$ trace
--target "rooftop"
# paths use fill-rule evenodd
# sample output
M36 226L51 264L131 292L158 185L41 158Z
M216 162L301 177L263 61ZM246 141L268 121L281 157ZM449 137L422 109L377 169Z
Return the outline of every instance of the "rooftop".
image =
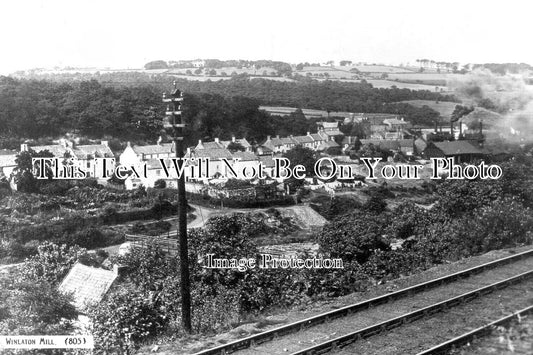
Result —
M92 304L99 303L104 297L117 277L117 273L108 270L86 266L77 262L69 272L59 286L59 290L66 293L73 293L74 299L74 303L77 308L82 308L87 304Z

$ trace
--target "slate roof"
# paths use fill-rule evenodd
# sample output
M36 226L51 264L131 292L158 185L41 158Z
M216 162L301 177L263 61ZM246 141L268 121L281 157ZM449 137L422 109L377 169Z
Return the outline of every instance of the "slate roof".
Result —
M222 143L212 141L214 142L203 142L198 144L195 148L195 150L210 149L225 149L225 147Z
M60 284L59 289L61 292L68 293L73 293L75 306L79 309L88 304L99 303L104 297L117 277L118 276L115 272L103 269L86 266L79 263L76 263L69 272Z
M335 129L333 130L324 130L324 133L328 135L329 136L334 136L343 135L343 134L339 129Z
M276 166L275 165L275 163L272 157L273 156L260 156L258 157L260 161L263 165L264 166L268 168Z
M468 141L464 140L458 140L460 141L440 142L434 142L433 144L447 156L459 155L468 154L484 154L481 150L472 144Z
M224 148L220 149L196 149L192 150L190 155L186 154L186 157L204 158L208 158L211 160L218 160L224 158L228 159L228 160L233 158L233 157L232 153L228 150Z
M161 154L170 153L174 152L173 145L173 143L163 143L165 144L153 145L137 146L133 146L132 148L136 154Z
M273 137L275 138L271 138L264 143L263 142L263 146L265 146L273 150L276 147L283 146L284 144L280 138L279 138Z
M317 149L317 150L322 151L322 150L326 150L329 148L335 147L339 147L339 143L338 145L335 141L325 141L321 143Z
M12 167L16 166L16 164L15 160L18 153L14 151L0 150L0 168L8 167Z
M54 157L56 157L63 158L67 152L71 152L70 148L65 147L61 145L44 145L42 146L33 146L27 147L30 149L38 153L39 152L47 150L48 151L54 155Z
M387 119L383 120L383 124L384 123L392 125L408 125L408 122L400 120L396 118L389 118L391 119Z
M338 122L334 121L336 122L317 122L317 125L320 125L324 127L324 129L337 129L338 127Z
M251 144L244 138L240 138L242 139L235 139L235 143L237 143L244 147L245 148L250 148L251 146ZM221 141L225 148L227 148L230 143L232 143L231 139L230 141Z
M99 158L110 157L108 158L114 157L113 153L108 146L101 144L96 145L84 145L76 146L72 149L75 155L77 159L86 159Z
M281 142L285 145L297 144L299 142L295 141L292 137L283 137L285 138L280 138Z
M303 136L293 136L293 140L294 140L299 144L309 143L313 143L314 141L312 137L307 135Z
M241 162L242 161L253 161L258 160L258 157L254 154L250 152L242 151L239 151L232 153L234 158L239 158Z
M317 133L315 134L310 134L311 138L313 138L314 141L323 141L328 139L324 137L321 134Z

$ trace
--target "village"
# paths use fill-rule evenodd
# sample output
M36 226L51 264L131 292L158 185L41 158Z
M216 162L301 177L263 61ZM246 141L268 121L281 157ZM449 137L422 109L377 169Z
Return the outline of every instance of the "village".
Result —
M372 165L363 163L362 158L379 158L390 163L428 164L431 158L450 158L458 164L505 154L502 150L489 150L483 146L486 136L493 137L499 133L489 127L485 129L485 136L482 128L472 129L462 122L458 122L457 127L426 127L414 126L400 116L380 114L350 114L346 118L317 123L317 132L299 135L268 137L264 142L254 146L245 138L232 137L228 140L198 141L197 145L188 147L184 156L186 163L182 168L187 182L187 191L196 193L200 190L220 189L230 179L247 180L254 184L263 183L281 183L288 177L280 173L280 166L286 170L285 166L277 163L287 152L296 147L306 148L314 152L317 158L328 157L332 164L320 164L320 171L304 171L306 185L311 189L321 188L331 191L341 188L360 185L363 177L374 177ZM135 189L141 186L152 188L158 184L171 188L176 186L178 168L175 164L176 151L173 142L163 142L161 135L154 145L137 145L127 142L124 151L111 151L107 141L102 141L98 144L78 145L74 139L59 139L55 145L35 146L22 144L19 152L2 150L0 156L0 171L16 189L12 174L16 167L17 154L31 150L37 153L47 151L58 160L69 159L85 171L83 178L98 177L98 182L108 186L108 179L118 170L122 170L120 178L124 180L124 186L110 185L117 188ZM346 135L338 128L347 123L358 125L369 134L363 138ZM54 178L68 178L58 174ZM280 184L280 192L287 190ZM174 175L168 173L174 166ZM365 152L370 152L371 156L364 156ZM322 169L329 172L322 175Z

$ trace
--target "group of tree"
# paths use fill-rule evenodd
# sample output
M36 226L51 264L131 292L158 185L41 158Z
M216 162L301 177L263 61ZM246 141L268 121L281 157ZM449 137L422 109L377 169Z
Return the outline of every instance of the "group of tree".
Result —
M186 134L188 143L192 144L198 140L218 137L228 139L233 135L245 137L253 141L260 141L273 134L301 134L316 129L301 114L288 118L274 119L259 109L259 105L281 105L337 111L364 112L390 112L399 113L415 122L428 121L435 113L426 108L419 109L398 101L415 99L442 100L451 100L455 98L428 91L416 91L395 88L377 89L366 83L350 83L309 81L288 83L261 79L235 78L227 81L205 82L178 81L178 86L186 92L183 113L185 121L189 124ZM49 81L21 80L0 76L0 125L2 129L0 140L12 142L17 139L64 135L68 131L95 138L108 136L135 141L155 141L162 132L162 118L164 110L161 101L161 94L172 86L168 78L157 81L135 85L113 86L93 80L76 83L61 83Z

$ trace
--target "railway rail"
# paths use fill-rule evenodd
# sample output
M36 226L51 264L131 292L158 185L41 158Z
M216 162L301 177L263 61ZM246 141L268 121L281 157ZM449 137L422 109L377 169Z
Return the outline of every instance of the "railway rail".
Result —
M333 349L346 346L360 339L363 339L393 329L402 325L436 313L443 311L460 304L464 303L492 292L520 282L526 279L533 277L533 270L532 270L504 280L449 299L389 320L342 336L302 350L292 353L292 355L303 355L320 354L331 351Z
M238 340L196 353L197 355L228 354L246 349L254 348L261 344L266 343L275 339L279 339L286 335L303 331L338 318L342 318L395 301L460 280L482 273L488 270L495 269L533 257L533 249L523 252L482 264L465 270L441 277L419 284L377 297L350 305L312 317L282 326ZM357 340L381 333L402 325L465 302L503 287L517 283L533 276L532 268L528 267L528 271L508 277L501 281L490 284L420 309L356 331L298 351L293 354L319 354L329 351L334 348L345 346Z
M446 354L450 351L453 350L484 336L491 333L495 327L507 324L513 320L519 319L527 314L533 313L533 305L522 309L512 314L486 324L480 327L444 342L424 351L418 353L417 355L439 355Z

